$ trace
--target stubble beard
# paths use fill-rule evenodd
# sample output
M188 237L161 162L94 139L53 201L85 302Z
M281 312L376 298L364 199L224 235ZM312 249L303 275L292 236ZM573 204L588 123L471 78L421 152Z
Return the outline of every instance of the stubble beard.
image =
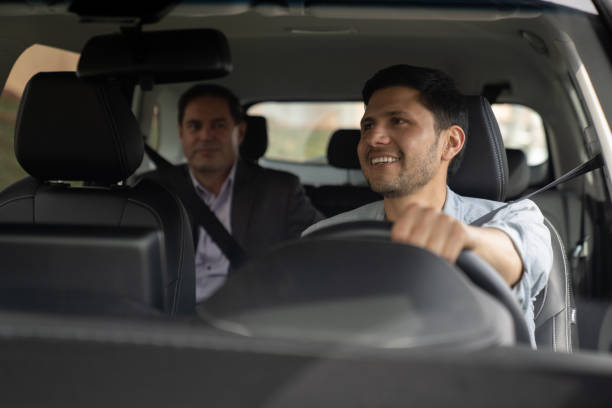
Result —
M391 180L374 181L366 177L368 184L373 191L381 195L385 198L395 198L410 195L417 191L428 183L434 176L436 172L436 168L435 164L437 149L438 139L433 143L423 159L416 162L408 168L405 167L406 163L397 176ZM407 160L405 155L402 155L401 160L403 161Z

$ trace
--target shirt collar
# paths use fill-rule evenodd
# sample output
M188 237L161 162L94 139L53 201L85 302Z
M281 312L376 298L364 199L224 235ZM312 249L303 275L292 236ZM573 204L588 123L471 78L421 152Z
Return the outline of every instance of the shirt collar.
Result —
M222 196L225 191L232 188L235 176L237 165L237 160L233 165L228 175L221 188L218 197ZM194 187L199 194L202 194L208 197L214 197L214 194L204 187L199 182L192 172L191 168L188 167L190 176Z
M450 189L447 184L446 189L446 199L444 204L442 210L445 214L451 215L456 217L460 212L460 207L459 196Z

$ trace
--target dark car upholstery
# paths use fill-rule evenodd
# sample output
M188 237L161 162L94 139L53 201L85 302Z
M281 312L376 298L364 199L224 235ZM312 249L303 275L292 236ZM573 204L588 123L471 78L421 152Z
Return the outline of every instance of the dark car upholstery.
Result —
M161 233L160 259L165 262L161 278L144 274L141 279L148 279L160 286L164 299L161 305L147 305L170 315L192 313L195 305L195 282L193 244L187 215L179 200L165 189L150 181L144 181L133 187L124 186L121 182L131 175L141 162L144 145L137 123L124 97L117 87L83 82L73 72L38 73L28 83L21 102L16 130L16 154L21 165L31 176L18 181L0 193L0 223L76 227L113 227L113 233L120 237L124 228L126 240L134 228L152 229ZM94 284L101 279L92 277L90 287L79 287L80 291L96 294L115 295L119 298L130 290L114 292L109 288L121 286L115 279L123 279L115 270L108 274L107 288ZM51 257L48 273L55 276L54 288L58 287L58 280L68 279L69 273L53 266ZM43 281L20 282L32 291L43 292L48 289ZM99 273L100 268L89 268L86 259L80 267L80 274ZM57 180L79 181L84 186L74 186ZM117 268L117 259L108 259L108 267ZM124 274L143 273L125 268ZM97 264L105 260L92 257ZM78 302L72 307L77 311L80 306ZM41 256L32 252L31 257Z
M240 148L240 154L241 158L247 161L255 163L264 155L267 149L268 145L267 122L265 117L249 115L244 118L247 126L245 136Z
M520 197L526 191L529 186L530 178L530 171L527 162L526 154L521 150L517 149L505 149L509 172L506 198L508 200L512 200Z

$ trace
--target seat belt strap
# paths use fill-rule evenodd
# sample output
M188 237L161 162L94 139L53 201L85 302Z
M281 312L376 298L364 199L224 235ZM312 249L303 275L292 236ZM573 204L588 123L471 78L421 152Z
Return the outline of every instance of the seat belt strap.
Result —
M199 226L205 229L211 238L220 249L228 260L233 268L238 268L246 262L247 258L246 253L206 204L196 193L193 187L185 178L181 170L170 163L149 146L145 143L145 150L150 159L154 162L156 166L164 187L179 197L181 201L188 211L194 218L195 223Z
M601 154L597 154L593 158L571 170L552 182L541 188L520 198L507 203L504 205L484 215L469 224L475 226L481 226L492 219L497 213L510 205L531 197L544 191L551 189L561 183L565 182L603 166L603 159Z

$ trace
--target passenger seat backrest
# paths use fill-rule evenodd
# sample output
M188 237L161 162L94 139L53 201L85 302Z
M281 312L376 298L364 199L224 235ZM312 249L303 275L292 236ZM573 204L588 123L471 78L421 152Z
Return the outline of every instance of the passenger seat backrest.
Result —
M465 96L468 113L468 126L466 142L464 146L465 152L460 166L455 174L449 179L448 184L452 190L461 195L500 201L504 201L506 196L506 187L508 179L508 166L500 130L489 102L483 96Z
M530 180L530 171L527 162L526 154L521 150L517 149L505 149L508 165L509 175L506 198L512 200L520 197L528 189Z
M576 337L576 312L573 293L570 269L565 254L565 248L561 237L551 222L545 218L545 223L551 234L551 241L553 252L553 262L547 286L538 294L534 303L534 317L536 328L536 342L539 348L546 348L562 352L572 352L573 341Z
M69 313L158 316L167 306L161 283L165 272L166 264L162 247L163 235L154 229L130 228L27 224L0 224L0 257L3 261L3 268L0 274L0 308L4 309Z
M466 100L469 118L469 126L463 161L457 172L448 182L452 189L460 194L465 195L504 201L507 191L509 172L506 154L498 125L488 101L483 96L468 96ZM547 286L538 296L539 302L535 304L536 324L535 336L538 347L556 350L572 351L572 331L575 327L572 322L572 301L566 290L572 290L568 284L570 277L562 241L552 225L546 220L544 221L551 232L553 254L553 265ZM517 165L516 156L511 153L513 164Z
M22 97L15 134L15 150L19 162L30 175L10 186L0 193L0 223L93 227L113 227L119 232L124 228L144 228L156 230L163 234L162 254L167 263L161 284L165 299L163 312L173 315L193 313L195 305L195 272L192 236L187 214L178 198L159 185L149 180L145 180L132 188L119 184L133 173L143 159L144 143L137 122L118 87L83 82L70 72L38 73L29 82ZM85 187L76 187L56 180L85 182ZM32 289L46 290L35 282L31 282ZM96 293L97 287L91 287L92 293Z

